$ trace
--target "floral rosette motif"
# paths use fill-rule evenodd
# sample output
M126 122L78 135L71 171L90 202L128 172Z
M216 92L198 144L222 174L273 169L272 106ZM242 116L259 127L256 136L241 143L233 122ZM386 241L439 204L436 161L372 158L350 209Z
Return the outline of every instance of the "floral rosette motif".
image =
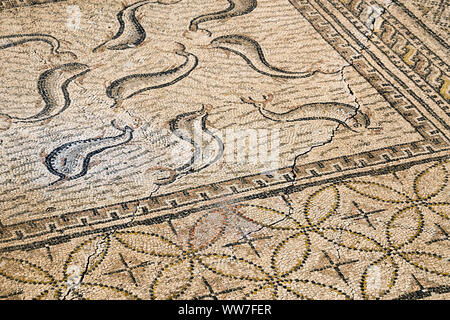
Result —
M213 298L236 299L361 299L400 298L416 290L416 296L426 296L425 291L446 293L449 288L449 210L448 161L403 172L403 179L397 181L389 175L348 180L323 186L307 188L299 192L223 206L209 211L193 213L183 218L156 225L135 227L92 236L73 244L68 253L61 252L45 267L11 253L0 256L0 277L18 296L23 292L34 293L33 298L60 299L64 298L87 299L106 294L110 297L141 299L202 299ZM131 265L127 257L133 257L136 261ZM109 284L114 277L117 286ZM404 185L402 181L411 181L411 185Z

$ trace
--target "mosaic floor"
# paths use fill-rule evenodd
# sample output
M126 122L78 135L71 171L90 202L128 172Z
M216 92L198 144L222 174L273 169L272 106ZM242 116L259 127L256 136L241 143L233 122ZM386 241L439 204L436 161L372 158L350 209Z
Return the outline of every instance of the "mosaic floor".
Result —
M79 0L0 1L0 299L411 299L450 299L450 130L449 4L448 0L181 0L117 1Z

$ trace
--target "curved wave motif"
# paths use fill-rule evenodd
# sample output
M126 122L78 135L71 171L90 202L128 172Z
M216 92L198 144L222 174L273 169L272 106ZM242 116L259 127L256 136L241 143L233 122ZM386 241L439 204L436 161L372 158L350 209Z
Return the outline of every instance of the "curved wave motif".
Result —
M68 85L77 78L84 75L90 71L89 66L78 63L69 63L48 70L41 74L38 80L38 90L39 94L45 103L45 107L38 113L32 116L24 118L12 116L5 114L0 114L14 123L26 123L37 122L53 118L65 111L71 104L70 96L68 90Z
M354 106L342 103L333 102L321 103L312 103L302 105L283 113L276 113L266 109L266 105L273 100L273 96L269 95L268 97L264 97L264 101L258 101L251 98L241 98L242 102L254 105L265 118L273 121L282 122L292 122L318 120L328 120L339 124L354 132L357 132L347 124L347 121L352 120L354 128L362 127L366 128L370 125L370 121L369 117Z
M202 23L215 20L229 19L230 18L247 14L253 11L257 6L257 0L227 0L229 3L229 7L221 11L216 12L203 15L199 16L195 18L190 22L189 29L191 31L197 31L199 28L199 24Z
M119 130L123 132L117 136L102 138L95 138L70 142L62 145L51 152L45 159L44 163L49 172L59 177L59 180L55 181L51 185L64 181L73 180L81 177L87 174L92 157L108 149L120 146L127 143L132 140L134 129L129 126L125 126L123 129L116 126L113 120L112 125Z
M214 48L218 48L229 51L242 57L252 69L264 75L273 77L288 78L288 79L303 78L309 77L317 73L325 73L318 70L303 72L297 72L287 71L270 65L265 58L264 54L261 47L257 41L245 36L234 34L236 35L229 35L217 37L211 41L210 46ZM340 71L329 73L334 75Z
M137 9L145 5L150 3L154 3L154 1L140 1L126 7L117 14L117 19L119 23L119 29L115 35L110 39L101 44L97 47L93 49L93 52L98 52L101 48L105 48L109 50L123 50L127 49L132 48L140 44L144 41L146 37L146 33L144 29L141 25L136 17L136 13Z
M173 182L179 177L198 172L203 170L217 162L223 155L224 149L224 145L221 138L207 128L207 119L212 106L208 105L203 105L201 110L182 114L171 120L169 124L172 134L181 140L187 142L192 146L193 152L189 161L183 165L175 169L165 169L172 173L168 179L161 179L156 183L159 185L165 185Z
M177 3L182 0L146 0L142 1L139 1L126 7L117 14L117 18L119 25L119 29L115 35L111 39L106 41L93 49L94 53L102 49L115 50L124 50L136 47L141 44L146 38L146 32L140 23L136 16L136 11L141 7L148 4L157 4L168 5Z
M185 62L182 64L172 69L162 72L142 74L135 74L123 77L114 81L107 87L106 92L108 97L114 100L112 107L116 107L120 105L122 101L130 98L140 93L150 90L166 87L174 84L188 76L198 65L198 58L194 55L185 51L185 46L179 43L179 48L174 52L178 55L185 57Z
M47 34L34 33L32 34L19 34L3 36L0 36L0 50L9 48L17 46L29 42L44 42L50 45L51 49L50 53L56 55L60 55L67 54L71 55L75 59L77 59L77 55L70 51L60 51L60 41L56 38L52 36Z

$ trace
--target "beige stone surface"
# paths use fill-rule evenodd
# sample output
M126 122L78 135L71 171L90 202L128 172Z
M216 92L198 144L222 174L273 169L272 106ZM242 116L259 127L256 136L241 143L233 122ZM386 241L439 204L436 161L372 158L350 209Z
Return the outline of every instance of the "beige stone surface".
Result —
M45 1L0 1L0 299L113 299L117 298L170 299L212 298L208 285L223 299L398 299L447 299L449 290L449 115L448 6L439 1L298 0L202 0L109 1L68 0L49 3ZM208 18L233 3L250 11ZM273 146L278 156L270 160L257 152ZM200 22L196 31L191 21L206 15L208 21ZM237 133L242 149L228 137ZM198 146L194 138L202 137L204 143Z

